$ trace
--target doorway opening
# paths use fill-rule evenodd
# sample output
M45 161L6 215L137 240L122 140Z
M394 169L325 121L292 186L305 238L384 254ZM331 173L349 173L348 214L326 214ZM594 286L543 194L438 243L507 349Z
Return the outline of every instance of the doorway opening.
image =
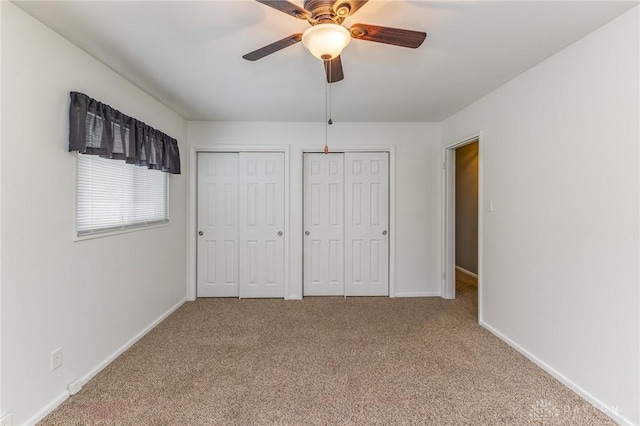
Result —
M477 308L477 319L481 321L482 297L481 284L482 254L481 250L482 198L481 133L472 137L451 145L444 148L444 157L443 168L444 172L443 211L444 222L443 251L443 298L449 299L462 298L470 303L470 308L474 313Z

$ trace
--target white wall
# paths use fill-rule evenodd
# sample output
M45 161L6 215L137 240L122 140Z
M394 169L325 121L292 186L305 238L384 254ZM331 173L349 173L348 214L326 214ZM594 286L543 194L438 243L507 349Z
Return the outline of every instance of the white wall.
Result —
M42 412L65 397L68 383L86 376L138 334L185 298L186 254L186 174L170 177L170 226L73 243L75 154L67 153L69 91L81 91L147 123L178 139L185 154L186 121L10 3L1 1L2 13L2 210L2 351L2 396L0 414L12 413L14 425L36 420ZM63 366L50 372L50 352L57 347L63 347Z
M1 194L2 186L2 159L1 155L2 149L2 133L1 131L2 125L0 120L0 421L3 421L2 396L2 327L2 317L1 313L2 299L2 245L2 198ZM0 70L2 70L2 64L3 62L1 53L2 47L0 46ZM0 5L0 26L2 22L3 13L3 9ZM2 86L1 71L0 74L0 95L2 92ZM0 101L0 117L2 117L2 108L3 102ZM0 32L0 44L2 40L1 31Z
M396 197L396 212L395 235L396 247L395 290L396 296L440 295L441 289L440 225L441 215L439 204L441 148L441 128L439 123L343 123L337 122L329 129L329 145L331 150L340 150L341 146L355 145L360 146L395 145L396 167L395 179ZM191 146L247 144L290 145L291 198L290 219L291 224L290 277L290 298L300 297L302 246L302 198L302 147L316 146L321 149L324 144L324 123L282 123L188 122L188 139Z
M483 129L484 198L494 202L494 212L484 214L483 280L484 324L507 339L592 401L618 410L619 420L640 423L639 284L639 72L639 7L635 8L530 70L486 97L443 122L443 142L448 145Z

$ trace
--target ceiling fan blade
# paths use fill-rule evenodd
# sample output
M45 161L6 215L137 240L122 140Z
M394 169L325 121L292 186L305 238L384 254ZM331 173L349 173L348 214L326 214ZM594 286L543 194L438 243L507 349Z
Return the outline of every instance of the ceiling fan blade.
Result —
M333 59L328 61L324 61L325 71L328 83L334 83L344 79L341 57L337 55L337 57Z
M427 34L423 32L399 29L358 23L353 25L350 29L351 36L356 39L364 40L388 44L410 48L416 48L420 46L426 38Z
M301 41L302 37L302 33L298 33L287 37L268 45L247 54L243 55L243 58L250 61L254 61L262 58Z
M369 1L367 0L336 0L333 7L334 10L339 17L347 17L352 15Z
M288 1L284 0L256 0L258 2L268 6L292 16L299 19L308 19L311 15L308 11Z

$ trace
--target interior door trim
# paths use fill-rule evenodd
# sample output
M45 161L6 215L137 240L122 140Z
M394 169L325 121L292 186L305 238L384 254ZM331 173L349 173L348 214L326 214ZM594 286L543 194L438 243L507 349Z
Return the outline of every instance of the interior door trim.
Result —
M455 299L455 277L455 149L477 141L479 150L478 167L478 275L477 281L478 287L478 322L482 325L484 308L483 297L484 283L484 256L483 252L485 203L484 196L484 148L483 131L481 130L472 135L452 143L445 145L442 149L443 172L442 185L442 221L441 225L442 239L442 290L441 297L445 299Z

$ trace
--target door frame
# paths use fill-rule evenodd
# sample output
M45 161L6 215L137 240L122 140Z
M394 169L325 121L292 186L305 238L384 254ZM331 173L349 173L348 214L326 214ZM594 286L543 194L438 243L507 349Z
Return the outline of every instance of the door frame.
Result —
M456 285L455 274L455 150L476 141L478 142L478 263L478 321L482 323L483 301L483 213L484 200L483 156L483 132L479 131L471 136L450 144L443 147L442 212L442 251L443 255L442 272L442 299L455 299L455 289Z
M388 278L389 282L389 297L395 297L395 184L395 145L392 144L388 145L372 145L368 146L356 145L341 145L332 150L331 153L361 152L365 153L386 152L389 156L389 260ZM294 204L297 216L301 218L296 232L299 236L298 242L301 256L299 260L300 264L298 279L299 284L298 293L302 299L303 290L304 240L304 222L303 218L304 192L304 172L301 167L299 171L300 175L300 184L297 192L300 202ZM304 145L300 147L300 165L303 166L305 153L324 153L324 145L316 144L318 145Z
M197 204L198 163L197 158L198 153L218 153L265 152L280 152L284 154L284 230L285 234L284 245L284 290L283 299L289 294L289 275L290 225L290 183L290 147L286 145L206 145L204 146L191 146L189 154L190 165L189 173L188 201L189 205L187 217L187 300L192 301L196 299L197 295Z

